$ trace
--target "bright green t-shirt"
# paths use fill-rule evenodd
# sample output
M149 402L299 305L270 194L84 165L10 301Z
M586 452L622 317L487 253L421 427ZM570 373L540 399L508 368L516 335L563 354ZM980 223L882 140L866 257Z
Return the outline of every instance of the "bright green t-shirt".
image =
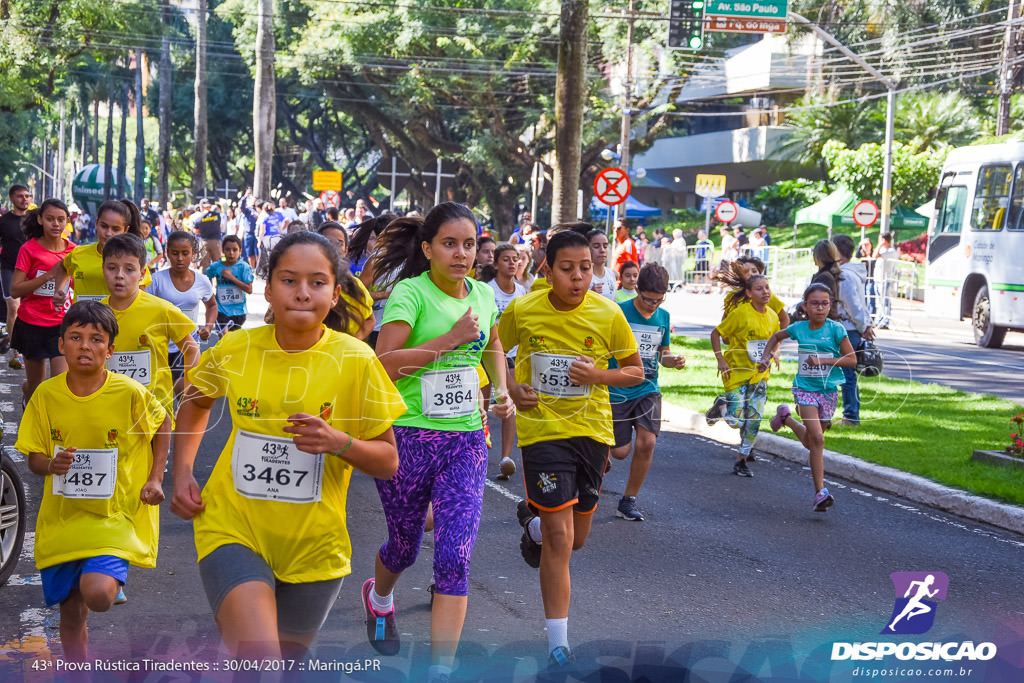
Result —
M444 354L411 376L398 378L396 385L408 409L394 424L404 426L443 431L473 431L483 429L479 408L479 382L477 369L498 315L493 289L488 285L466 278L469 295L463 299L456 299L442 292L431 280L428 271L416 277L403 280L396 284L387 302L382 323L404 322L412 328L405 347L415 347L447 333L470 306L478 319L481 334L477 340Z
M629 301L637 296L636 290L631 291L620 288L615 292L615 300L617 303L621 303L625 301Z

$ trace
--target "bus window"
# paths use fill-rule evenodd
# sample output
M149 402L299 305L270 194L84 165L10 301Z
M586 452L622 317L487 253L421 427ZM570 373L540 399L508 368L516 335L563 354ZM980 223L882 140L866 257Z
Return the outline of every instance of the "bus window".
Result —
M1024 191L1024 163L1018 163L1016 167L1014 175L1013 188L1011 195L1010 205L1007 228L1011 230L1024 230Z
M936 201L937 207L937 223L935 234L952 233L960 233L964 215L967 193L967 186L951 186L940 190L940 194Z
M971 224L972 230L1001 230L1004 224L1009 199L1012 170L1011 166L1006 164L982 166L979 171L972 216Z

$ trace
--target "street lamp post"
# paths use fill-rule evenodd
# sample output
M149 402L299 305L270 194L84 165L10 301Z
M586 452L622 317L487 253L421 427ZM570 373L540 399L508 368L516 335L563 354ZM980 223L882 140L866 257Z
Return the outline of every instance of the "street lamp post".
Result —
M623 81L624 90L620 142L620 163L624 169L628 169L629 159L629 148L631 128L632 81L633 63L633 46L636 0L629 0L627 31L627 57L625 77ZM616 213L618 219L625 219L626 215L625 201L617 206Z
M835 47L847 57L860 66L887 88L886 130L885 139L880 235L890 232L891 195L892 189L892 154L895 107L896 83L840 42L833 36L797 13L789 12L787 17L808 27L822 39ZM861 242L864 238L866 228L862 227Z

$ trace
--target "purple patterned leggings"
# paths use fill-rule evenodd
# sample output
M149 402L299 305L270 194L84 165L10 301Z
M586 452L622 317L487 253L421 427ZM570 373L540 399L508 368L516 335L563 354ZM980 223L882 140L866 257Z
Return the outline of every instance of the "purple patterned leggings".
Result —
M394 430L400 462L398 470L391 480L375 480L388 528L388 539L380 549L379 556L385 568L394 573L401 573L415 562L421 545L428 503L432 503L434 519L434 573L436 594L467 596L469 565L479 526L487 465L487 449L482 431L448 432L409 427L395 426Z

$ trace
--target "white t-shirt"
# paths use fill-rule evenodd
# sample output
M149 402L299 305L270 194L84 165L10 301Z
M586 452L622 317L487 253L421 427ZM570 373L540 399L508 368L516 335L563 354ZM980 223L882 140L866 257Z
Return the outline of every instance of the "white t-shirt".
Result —
M590 289L596 291L596 286L601 283L605 284L599 293L603 296L613 301L615 300L615 293L617 285L617 277L612 268L605 266L605 273L603 277L598 277L595 270Z
M163 299L175 305L187 316L197 323L200 319L205 321L205 306L200 303L210 300L214 295L214 289L210 280L200 273L193 271L194 277L193 285L187 290L183 292L177 289L172 280L170 269L166 269L155 272L152 276L153 283L146 289L148 293ZM169 352L174 353L178 352L178 348L172 341L169 345ZM195 331L192 336L197 337Z
M513 280L514 293L508 294L502 290L495 279L488 282L495 293L495 300L498 311L498 319L510 303L515 299L529 293L529 290L520 283ZM517 345L511 349L507 350L506 356L514 361L518 347Z

